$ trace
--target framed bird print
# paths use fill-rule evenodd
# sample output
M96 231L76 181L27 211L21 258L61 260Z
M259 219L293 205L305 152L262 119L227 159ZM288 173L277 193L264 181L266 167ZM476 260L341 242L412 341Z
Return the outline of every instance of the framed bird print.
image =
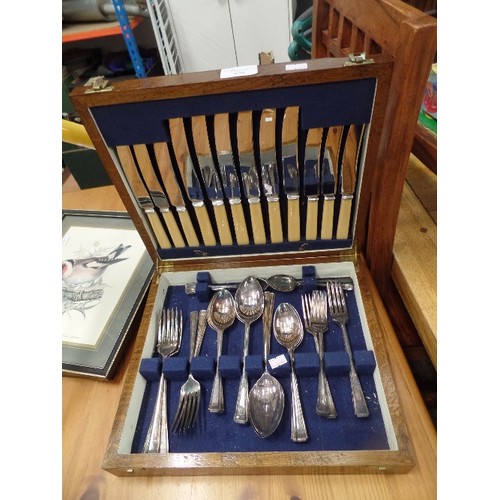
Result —
M123 212L100 212L63 210L62 229L62 371L67 375L88 376L109 379L113 377L117 364L138 316L153 273L154 266L141 238L127 213Z

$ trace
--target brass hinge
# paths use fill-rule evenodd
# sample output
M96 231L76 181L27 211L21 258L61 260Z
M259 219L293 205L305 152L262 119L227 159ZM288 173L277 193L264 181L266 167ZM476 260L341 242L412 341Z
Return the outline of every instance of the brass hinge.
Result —
M91 87L85 91L86 94L90 93L103 92L111 91L113 88L113 86L108 86L109 80L107 80L102 76L91 77L84 85L84 87Z
M370 64L374 63L374 59L367 59L366 57L366 53L364 52L361 52L357 53L351 53L348 55L349 59L349 61L344 62L344 66L352 66L359 65Z
M173 272L175 269L174 262L170 260L162 260L158 257L156 264L156 268L158 271L158 277L165 273Z

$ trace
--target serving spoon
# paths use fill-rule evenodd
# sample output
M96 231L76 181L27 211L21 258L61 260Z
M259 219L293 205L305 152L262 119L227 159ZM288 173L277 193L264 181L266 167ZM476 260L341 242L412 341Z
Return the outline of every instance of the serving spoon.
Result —
M222 353L223 334L225 330L233 324L236 315L234 299L231 294L226 288L217 292L212 298L207 309L207 319L209 326L217 332L217 357L216 370L214 378L208 410L215 413L224 413L224 399L222 381L219 371L219 360Z
M275 291L282 292L290 292L302 285L302 280L289 275L281 274L277 274L266 278L257 278L261 284L263 290L270 288ZM348 277L339 277L334 280L341 283L344 290L349 291L353 291L353 283L352 278ZM240 285L237 283L228 283L224 284L210 284L209 288L214 291L225 289L236 289ZM187 283L185 286L185 293L189 295L196 293L196 283ZM332 280L332 278L316 278L316 284L326 286L327 282Z
M304 442L308 440L308 435L300 398L298 383L294 366L294 352L296 348L303 341L304 333L302 322L298 313L294 306L289 303L281 303L275 311L273 324L275 337L280 344L287 349L290 359L292 403L291 430L291 439L295 442Z
M236 315L241 322L245 324L243 355L243 365L238 392L234 418L234 422L245 425L248 421L248 380L245 361L249 350L249 336L251 324L261 317L264 309L264 293L261 285L258 279L251 275L243 280L237 289L235 295Z
M268 372L267 361L270 350L270 345L275 295L273 292L265 291L264 296L263 329L263 339L264 347L263 352L264 372L251 389L249 395L249 417L251 425L257 434L262 438L266 438L272 434L277 428L282 418L285 400L284 391L279 381Z

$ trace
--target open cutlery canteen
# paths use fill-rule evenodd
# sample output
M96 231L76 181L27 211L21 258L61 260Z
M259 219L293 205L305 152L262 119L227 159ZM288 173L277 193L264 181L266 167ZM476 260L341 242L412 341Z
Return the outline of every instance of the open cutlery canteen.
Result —
M312 60L296 67L269 66L249 75L206 74L173 76L163 81L136 82L133 90L90 95L78 90L82 113L127 208L156 267L139 340L131 364L116 432L120 435L110 449L120 473L233 472L271 470L272 463L287 470L306 468L349 470L389 465L398 470L406 467L404 443L386 360L363 272L366 267L363 256L377 171L376 153L384 115L383 98L389 90L391 60L383 56L357 66ZM181 314L186 326L178 350L168 356L156 348L158 331L155 319L173 310ZM328 295L330 281L342 292L350 320L346 321ZM160 446L149 446L148 428L159 419ZM353 372L360 382L354 400L364 399L368 413L353 405Z

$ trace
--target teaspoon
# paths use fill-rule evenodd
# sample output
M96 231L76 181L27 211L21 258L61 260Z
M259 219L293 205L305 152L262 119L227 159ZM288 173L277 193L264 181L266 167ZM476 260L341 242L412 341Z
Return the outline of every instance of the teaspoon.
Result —
M238 393L235 412L233 420L237 423L244 424L248 423L248 380L245 362L249 349L249 336L251 324L261 317L264 309L264 293L258 279L252 276L245 279L238 287L235 294L236 314L239 320L245 324L243 355L243 364Z
M222 353L223 334L226 329L233 324L236 315L234 299L228 290L224 289L219 291L212 297L207 310L207 319L209 326L217 332L217 357L216 370L214 378L208 410L215 413L224 413L224 400L222 382L219 372L219 359Z
M302 322L298 313L294 306L288 303L281 303L276 310L274 316L274 334L278 342L287 349L290 358L291 370L292 413L291 422L291 439L295 442L302 442L307 441L308 435L300 399L299 388L294 366L294 352L296 348L303 341L304 332Z

